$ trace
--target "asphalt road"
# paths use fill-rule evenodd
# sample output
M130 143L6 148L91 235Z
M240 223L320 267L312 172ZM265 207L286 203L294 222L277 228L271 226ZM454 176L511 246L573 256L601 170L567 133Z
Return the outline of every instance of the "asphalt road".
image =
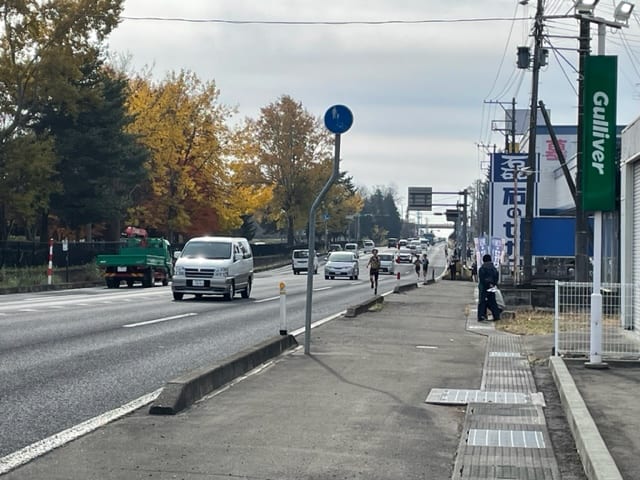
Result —
M157 390L169 380L187 371L219 361L237 352L278 334L280 329L279 284L283 280L287 287L287 330L304 327L307 275L293 275L290 266L256 274L251 298L226 302L216 297L195 298L188 296L181 302L173 301L170 287L140 288L112 290L101 288L0 296L0 404L1 418L0 457ZM366 265L367 256L361 256L360 280L325 280L321 270L314 277L313 309L312 322L335 314L371 296ZM397 279L391 276L380 276L379 293L392 290ZM444 268L442 252L434 250L430 254L432 267ZM415 278L412 265L401 266L402 278Z

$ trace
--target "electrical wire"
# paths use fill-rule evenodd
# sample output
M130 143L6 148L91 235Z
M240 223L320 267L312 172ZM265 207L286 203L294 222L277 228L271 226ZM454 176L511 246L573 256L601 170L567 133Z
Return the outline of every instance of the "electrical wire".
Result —
M132 21L176 22L189 23L203 23L218 24L241 25L257 25L314 26L331 26L368 25L372 26L389 25L404 25L427 24L452 23L474 23L508 21L512 22L517 19L511 18L501 17L440 19L398 20L358 21L351 20L341 21L302 21L280 20L241 20L219 19L204 19L177 17L166 17L144 16L137 17L131 16L122 16L121 19Z

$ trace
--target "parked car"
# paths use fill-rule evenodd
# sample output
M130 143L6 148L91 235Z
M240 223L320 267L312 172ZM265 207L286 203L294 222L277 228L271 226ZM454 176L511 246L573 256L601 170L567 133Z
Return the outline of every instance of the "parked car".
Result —
M372 251L375 247L375 243L371 240L364 240L363 243L363 251L366 255L366 253L371 253Z
M413 263L414 253L410 250L407 248L401 248L397 251L396 256L396 263Z
M302 271L308 271L309 249L297 249L292 252L292 265L293 273L297 275ZM317 255L314 255L313 264L313 272L315 275L318 271L319 262L318 261Z
M353 252L345 251L340 252L332 252L328 258L324 268L324 273L325 279L334 279L337 277L347 277L352 280L354 279L358 279L359 273L359 267L357 258Z
M380 261L380 273L395 274L395 252L383 252L378 254Z
M359 259L359 248L357 243L346 243L343 250L354 253L355 257Z

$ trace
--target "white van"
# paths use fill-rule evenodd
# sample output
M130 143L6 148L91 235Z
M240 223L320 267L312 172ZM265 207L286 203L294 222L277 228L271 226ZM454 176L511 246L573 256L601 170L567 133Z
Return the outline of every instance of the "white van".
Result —
M363 250L365 254L369 253L373 252L372 251L375 247L375 243L371 240L364 240L363 243Z
M359 251L358 244L356 243L346 243L344 246L344 250L347 251L354 253L356 258L359 258Z
M298 274L302 271L308 271L309 253L309 249L299 249L297 250L293 250L292 255L292 267L294 275ZM317 275L319 263L317 253L313 260L313 273Z
M252 286L254 265L251 247L245 238L219 237L208 236L193 238L186 243L175 264L172 282L172 291L174 300L182 300L184 294L192 294L199 298L204 295L221 295L227 300L232 300L238 290L243 298L249 298Z

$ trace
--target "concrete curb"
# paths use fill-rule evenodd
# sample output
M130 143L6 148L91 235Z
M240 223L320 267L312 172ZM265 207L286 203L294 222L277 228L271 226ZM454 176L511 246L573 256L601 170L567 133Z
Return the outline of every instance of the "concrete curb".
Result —
M589 480L624 480L599 432L595 423L564 361L561 357L552 356L549 363L550 369L561 398L562 405L575 441L576 447L580 456L586 474Z
M376 295L368 300L359 304L353 306L349 306L344 316L350 318L366 312L373 306L384 302L384 297L380 295Z
M418 288L418 284L417 281L415 282L409 283L399 284L394 287L393 293L400 293L414 289Z
M167 383L158 397L150 407L149 413L157 415L173 415L185 409L214 390L231 381L258 366L279 355L288 349L299 345L293 335L287 335L273 338L225 359L223 363L197 369Z

